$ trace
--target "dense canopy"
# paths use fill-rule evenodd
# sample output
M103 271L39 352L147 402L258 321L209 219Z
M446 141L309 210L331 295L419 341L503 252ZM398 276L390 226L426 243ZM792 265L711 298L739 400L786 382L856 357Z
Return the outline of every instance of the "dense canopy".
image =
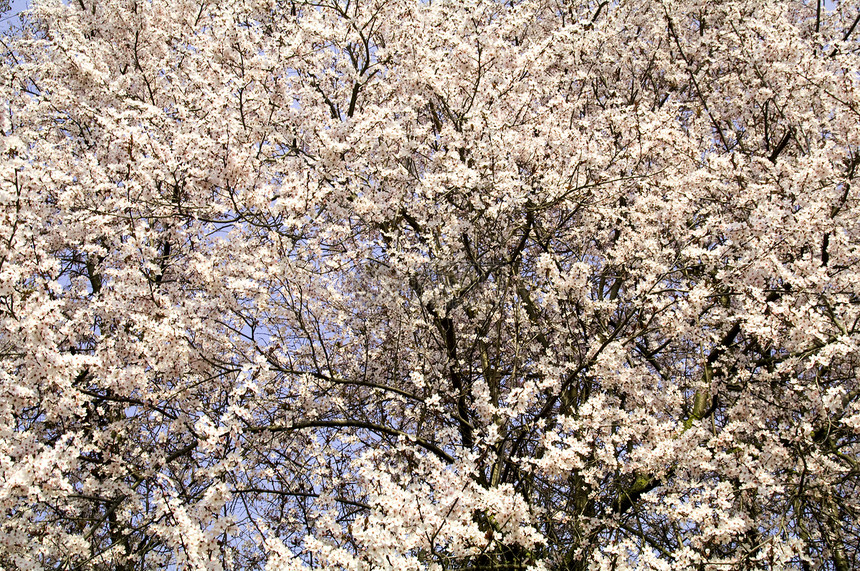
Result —
M860 3L789 0L431 0L34 0L21 25L2 35L0 59L0 569L420 570L491 569L782 569L846 571L860 568L860 205L856 180L860 154Z

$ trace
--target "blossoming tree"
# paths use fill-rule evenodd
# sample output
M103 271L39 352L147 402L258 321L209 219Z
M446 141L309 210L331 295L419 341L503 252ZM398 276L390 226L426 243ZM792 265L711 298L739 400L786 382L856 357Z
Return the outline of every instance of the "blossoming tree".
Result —
M855 179L860 161L860 3L783 0L452 1L378 0L35 0L21 27L2 37L0 147L0 567L7 569L714 569L855 569L860 567L860 205Z

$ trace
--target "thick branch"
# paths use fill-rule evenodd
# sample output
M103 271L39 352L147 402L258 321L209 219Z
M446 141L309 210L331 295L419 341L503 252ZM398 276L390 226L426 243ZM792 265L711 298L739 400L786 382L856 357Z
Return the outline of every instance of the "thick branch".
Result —
M287 432L309 428L361 428L392 436L402 437L417 444L435 455L449 464L454 462L454 458L436 445L426 440L395 429L367 422L342 419L331 420L307 421L297 422L291 425L273 425L258 427L250 427L245 430L250 433L271 432Z

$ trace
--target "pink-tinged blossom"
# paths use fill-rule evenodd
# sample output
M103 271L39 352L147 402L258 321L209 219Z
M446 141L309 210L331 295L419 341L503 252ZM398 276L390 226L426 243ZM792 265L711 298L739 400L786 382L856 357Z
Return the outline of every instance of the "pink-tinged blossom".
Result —
M612 2L352 0L228 0L222 1L36 0L0 47L0 569L413 570L860 569L860 331L860 120L860 2L625 0Z

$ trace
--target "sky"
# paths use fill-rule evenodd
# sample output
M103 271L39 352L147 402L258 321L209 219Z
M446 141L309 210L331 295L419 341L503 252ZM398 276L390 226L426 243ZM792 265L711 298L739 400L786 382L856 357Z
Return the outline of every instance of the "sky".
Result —
M18 13L25 9L29 3L28 0L11 0L10 11L0 14L0 32L5 31L10 25L16 21ZM2 0L0 0L0 5L3 5Z

